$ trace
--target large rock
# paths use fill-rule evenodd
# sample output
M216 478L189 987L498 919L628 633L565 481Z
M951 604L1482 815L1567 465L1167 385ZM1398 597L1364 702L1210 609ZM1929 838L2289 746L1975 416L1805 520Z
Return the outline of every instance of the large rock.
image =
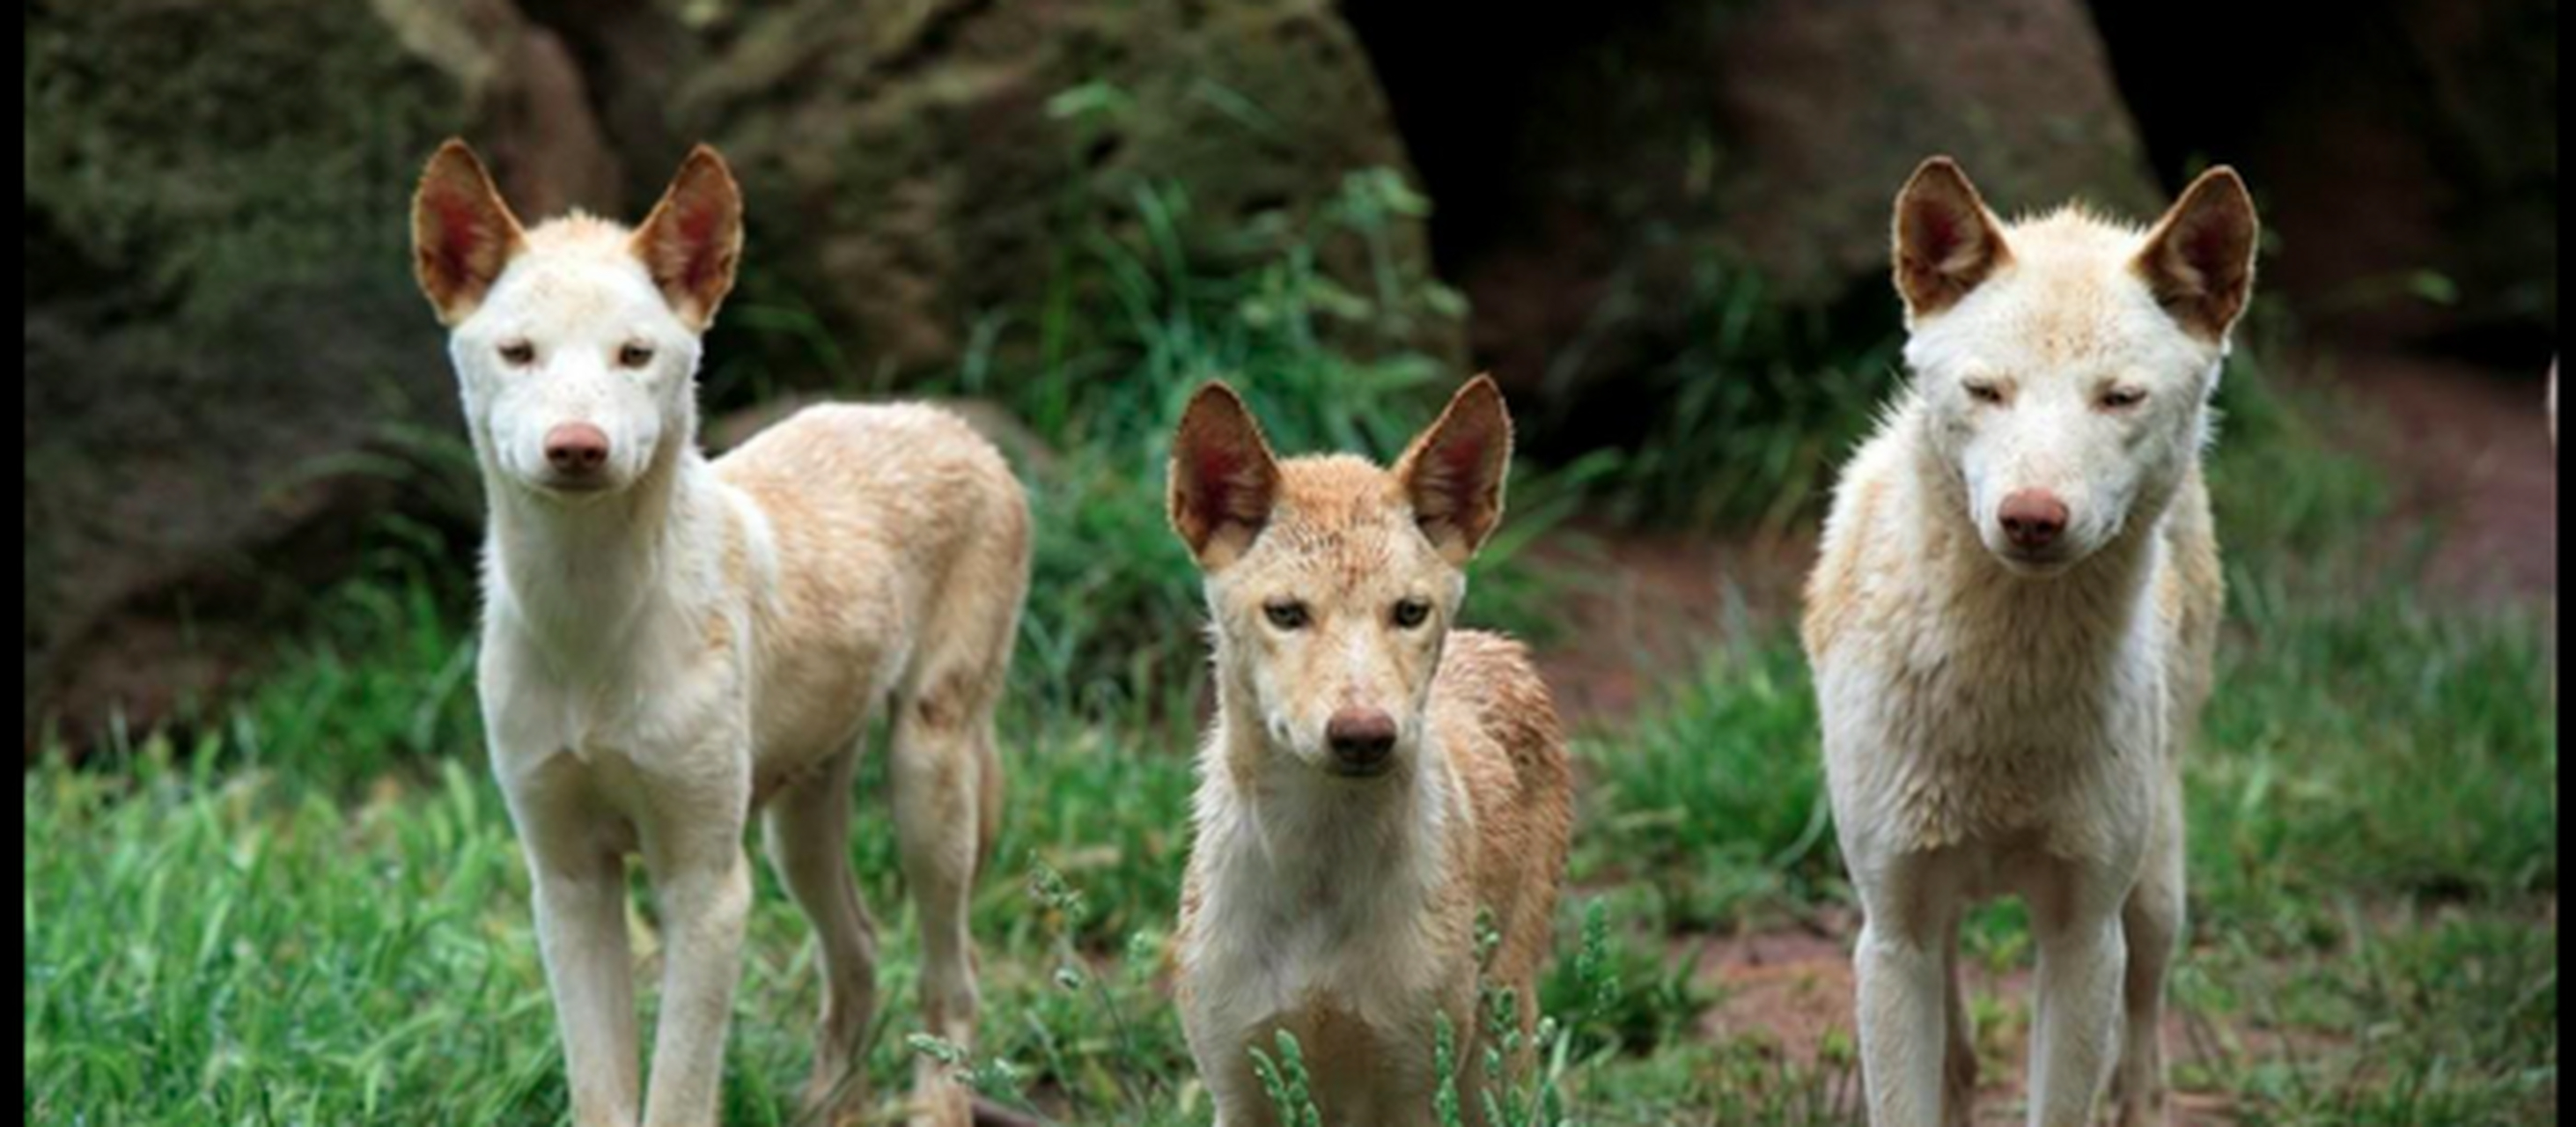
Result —
M1086 233L1134 234L1134 192L1140 185L1179 182L1189 191L1184 235L1194 250L1215 255L1267 213L1299 225L1356 170L1408 166L1367 59L1328 0L1060 0L1043 4L950 0L878 4L810 0L773 5L729 4L702 32L717 47L685 92L680 116L722 144L749 192L753 270L785 269L783 280L865 363L899 372L935 369L957 360L977 319L999 312L1036 316L1064 255L1083 255ZM1399 216L1389 233L1396 269L1428 275L1421 222ZM1427 329L1423 347L1453 356L1464 353L1455 324ZM1356 282L1359 262L1328 261ZM1276 244L1231 247L1254 256ZM763 279L746 279L756 301Z
M2099 38L2079 0L1654 0L1568 10L1549 20L1483 30L1471 43L1487 83L1461 83L1444 63L1463 49L1453 19L1417 4L1351 4L1352 18L1385 76L1405 133L1441 208L1435 232L1442 267L1472 298L1474 351L1510 386L1562 407L1605 378L1630 377L1680 350L1710 273L1759 277L1765 305L1814 309L1860 294L1894 316L1885 281L1890 201L1917 161L1937 152L1959 157L2002 208L2042 207L2079 195L2111 208L2145 210L2158 202L2133 125L2119 101Z
M77 742L120 711L137 727L154 724L268 654L318 587L348 572L397 499L458 495L419 479L421 436L460 436L440 336L409 275L407 200L421 161L442 136L465 129L489 140L512 192L546 207L604 202L616 179L561 49L499 1L113 0L32 6L27 13L24 725L30 739L50 720Z

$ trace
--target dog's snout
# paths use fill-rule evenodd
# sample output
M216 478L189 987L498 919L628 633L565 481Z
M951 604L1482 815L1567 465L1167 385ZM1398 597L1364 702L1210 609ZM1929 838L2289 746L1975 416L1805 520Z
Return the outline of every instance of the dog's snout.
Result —
M1383 710L1368 708L1344 708L1334 713L1328 721L1326 736L1337 768L1347 772L1365 774L1381 770L1390 762L1397 739L1397 726L1393 717Z
M2053 547L2069 525L2070 513L2066 503L2053 493L2038 489L2024 489L2004 498L1999 515L2003 530L2013 545L2026 551L2037 551Z
M545 457L554 471L567 476L588 476L597 472L606 464L610 450L608 437L599 427L586 423L569 423L556 426L547 433L545 441Z

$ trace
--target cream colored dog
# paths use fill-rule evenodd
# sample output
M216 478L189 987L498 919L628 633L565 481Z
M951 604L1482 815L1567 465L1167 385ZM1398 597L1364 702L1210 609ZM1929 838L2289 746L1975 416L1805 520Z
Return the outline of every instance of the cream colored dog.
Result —
M531 867L539 936L568 1060L574 1120L581 1125L631 1125L640 1113L624 855L639 851L654 885L664 929L663 993L644 1123L701 1127L716 1123L722 1063L752 886L742 840L749 816L764 809L768 856L817 931L825 988L810 1103L853 1119L866 1102L857 1077L874 1002L874 935L847 856L852 777L873 711L891 716L893 806L903 865L924 925L922 1000L928 1030L962 1044L972 1037L978 1004L967 923L968 892L995 824L1002 780L991 730L1026 583L1030 532L1024 497L1000 455L955 418L925 407L819 407L801 413L712 464L698 451L694 377L704 334L731 286L742 237L736 184L715 152L697 149L640 230L577 215L523 231L472 153L453 141L431 160L415 200L418 278L445 325L490 509L479 683L494 766ZM913 1123L963 1125L970 1105L957 1085L926 1064L918 1079Z
M1511 427L1492 382L1471 382L1390 472L1349 455L1277 460L1239 398L1219 384L1200 390L1179 426L1171 467L1171 521L1206 573L1219 712L1206 741L1178 943L1180 1008L1189 1042L1224 1127L1267 1127L1277 1121L1253 1070L1252 1051L1274 1052L1278 1030L1297 1036L1312 1073L1315 1101L1328 1127L1403 1127L1434 1122L1436 1019L1446 1014L1457 1033L1469 1121L1481 1121L1477 917L1490 910L1501 941L1490 959L1490 983L1518 992L1524 1019L1536 1012L1532 991L1546 955L1571 826L1571 776L1553 703L1520 645L1496 635L1451 629L1464 591L1464 567L1500 520Z
M2002 891L2025 898L2038 951L2028 1122L2053 1127L2088 1124L2110 1077L2122 1125L2163 1123L2167 1096L2159 1031L2164 983L2184 922L2180 760L2210 686L2223 585L2200 463L2228 332L2250 296L2257 231L2252 201L2230 170L2204 174L2154 229L2141 232L2070 210L2008 226L1996 219L1955 164L1935 158L1914 174L1895 209L1895 277L1908 311L1910 384L1842 476L1809 593L1804 635L1820 693L1827 774L1843 850L1867 917L1856 955L1862 1059L1874 1127L1966 1127L1975 1083L1975 1052L1958 982L1956 926L1971 899Z

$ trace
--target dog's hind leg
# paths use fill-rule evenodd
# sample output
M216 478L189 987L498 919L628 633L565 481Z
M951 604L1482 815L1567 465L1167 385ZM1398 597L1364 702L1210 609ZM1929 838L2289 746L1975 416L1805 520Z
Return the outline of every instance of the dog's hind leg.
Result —
M849 850L853 774L862 747L856 743L833 757L815 776L777 794L764 817L765 847L772 866L815 930L824 982L813 1069L803 1100L806 1111L825 1124L856 1123L867 1107L863 1055L876 1001L877 942L874 924L853 874Z
M2180 951L2186 922L2183 832L2179 785L2177 780L2159 796L2160 809L2140 881L2123 908L2122 923L2126 933L2129 958L2124 985L2125 1024L2120 1058L2114 1076L2112 1094L2120 1127L2161 1127L2169 1121L2167 1080L2162 1031L2166 983L2172 963Z
M919 917L923 948L921 1003L926 1031L961 1048L972 1046L979 1004L968 918L969 900L980 857L983 757L976 745L989 721L950 712L961 707L951 689L932 688L919 700L902 704L892 740L892 794L902 865ZM917 1067L912 1122L919 1127L962 1127L970 1121L965 1091L935 1062L924 1058Z
M993 717L1005 686L1028 577L1028 524L1024 506L1014 493L989 513L988 536L955 559L921 623L915 655L895 689L891 715L891 789L901 863L919 916L923 945L921 1004L928 1032L962 1049L972 1048L979 1009L969 911L972 889L999 828L1003 781ZM912 1127L969 1127L974 1112L966 1091L947 1067L924 1056L915 1062Z
M972 888L997 825L1000 781L993 714L1005 680L1009 649L1016 633L1017 597L1004 604L981 597L944 603L923 635L924 650L895 695L890 771L901 862L920 917L923 945L921 999L927 1031L959 1047L972 1047L979 1005L968 916ZM925 1058L916 1065L914 1127L963 1127L970 1122L969 1097L944 1066Z

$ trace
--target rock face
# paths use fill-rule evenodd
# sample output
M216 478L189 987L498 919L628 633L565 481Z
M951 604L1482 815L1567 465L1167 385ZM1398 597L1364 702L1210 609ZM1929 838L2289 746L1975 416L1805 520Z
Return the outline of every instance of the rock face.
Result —
M400 450L458 433L440 334L410 281L407 208L419 164L441 136L465 130L490 138L512 191L549 205L594 202L615 180L562 51L501 3L360 5L337 0L123 0L30 7L27 29L24 724L29 741L51 719L77 741L120 712L142 727L219 688L230 673L277 644L314 586L347 573L396 496L426 491Z
M1936 152L1956 155L2004 208L2041 207L2078 195L2110 207L2145 210L2158 202L2133 125L2118 98L2100 40L2079 0L1745 0L1724 4L1660 1L1592 7L1478 44L1509 84L1459 88L1438 63L1456 51L1454 27L1436 14L1400 4L1351 5L1352 17L1386 77L1407 139L1442 210L1434 228L1441 267L1472 298L1474 353L1509 385L1561 403L1602 377L1631 372L1676 348L1696 279L1713 269L1758 274L1768 300L1802 308L1830 304L1862 287L1883 298L1890 200L1916 162Z
M1120 236L1133 221L1133 190L1151 182L1187 183L1186 231L1195 250L1216 251L1266 212L1295 223L1336 194L1350 171L1408 166L1367 59L1328 0L1059 0L1043 4L961 0L854 5L838 0L736 6L706 32L720 44L682 95L680 118L721 143L744 180L753 219L748 260L784 265L786 283L870 363L899 372L936 368L957 358L979 316L1038 308L1060 255L1084 253L1079 241L1095 223ZM1399 264L1428 271L1420 223L1406 220L1391 232ZM1460 354L1454 328L1432 351Z
M1829 297L1840 287L1887 272L1889 211L1895 190L1923 157L1948 152L1969 168L1994 205L2010 212L2044 210L2075 196L2129 215L2152 215L2161 205L2134 125L2117 91L2100 37L2079 0L1893 0L1817 4L1777 0L1751 7L1723 36L1711 70L1723 78L1718 97L1733 164L1747 170L1724 200L1723 235L1772 277L1789 300Z

